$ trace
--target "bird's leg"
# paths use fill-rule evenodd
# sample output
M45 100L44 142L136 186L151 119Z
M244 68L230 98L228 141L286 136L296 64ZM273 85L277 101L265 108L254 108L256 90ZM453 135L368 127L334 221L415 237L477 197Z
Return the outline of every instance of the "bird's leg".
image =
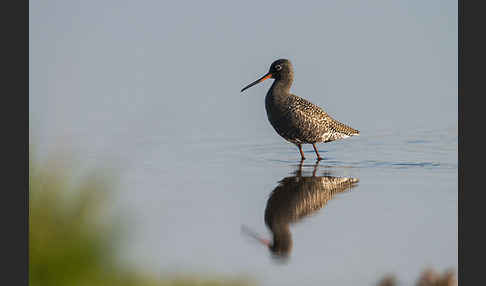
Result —
M313 175L311 176L315 177L316 175L317 168L319 163L319 160L315 163L313 171Z
M314 142L312 145L317 156L317 160L319 161L322 160L322 157L319 155L318 150Z
M296 176L297 177L301 177L302 175L302 169L304 160L301 160L299 164L298 170L295 172Z
M301 144L297 144L298 147L301 155L301 160L305 160L305 157L302 149L302 145Z

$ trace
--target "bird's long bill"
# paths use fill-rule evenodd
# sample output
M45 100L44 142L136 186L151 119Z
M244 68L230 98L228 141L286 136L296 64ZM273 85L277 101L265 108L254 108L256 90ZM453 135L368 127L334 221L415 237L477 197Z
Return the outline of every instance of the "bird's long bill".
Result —
M251 237L255 239L264 245L265 245L268 247L270 247L271 242L267 239L265 239L261 237L256 233L250 229L246 226L242 225L242 232Z
M266 80L267 79L272 77L272 74L270 73L265 74L264 76L248 85L241 90L241 92L242 92L247 89L257 84Z

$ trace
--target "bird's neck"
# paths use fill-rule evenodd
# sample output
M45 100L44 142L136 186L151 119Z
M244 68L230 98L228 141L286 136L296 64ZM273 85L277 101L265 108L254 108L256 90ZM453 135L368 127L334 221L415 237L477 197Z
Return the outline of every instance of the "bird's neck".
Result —
M289 95L290 93L290 88L292 84L293 80L293 78L290 74L289 76L276 79L275 80L272 85L270 89L272 95L275 96L282 96Z
M289 224L286 224L273 229L272 228L273 236L273 242L271 246L272 251L274 251L280 253L287 253L291 250L292 246L292 238L291 233L289 228Z

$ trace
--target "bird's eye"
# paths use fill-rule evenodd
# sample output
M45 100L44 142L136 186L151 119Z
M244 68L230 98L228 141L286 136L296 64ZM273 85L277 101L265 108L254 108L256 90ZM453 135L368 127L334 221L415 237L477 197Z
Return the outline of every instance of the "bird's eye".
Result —
M277 70L281 70L282 69L281 65L276 65L275 68Z

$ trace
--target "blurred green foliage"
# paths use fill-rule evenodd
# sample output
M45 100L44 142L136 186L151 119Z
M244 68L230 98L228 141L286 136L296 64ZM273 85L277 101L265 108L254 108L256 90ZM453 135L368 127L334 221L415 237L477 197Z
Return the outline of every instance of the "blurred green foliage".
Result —
M65 286L74 285L78 286L117 285L125 286L134 285L177 285L181 286L198 285L250 285L247 279L237 279L197 277L193 276L157 277L139 273L133 270L128 270L121 266L116 257L117 249L117 244L123 232L119 224L106 213L110 202L110 194L113 190L113 183L106 174L106 170L90 170L93 172L76 180L71 169L61 165L53 160L40 165L30 161L29 186L29 285L34 286Z

